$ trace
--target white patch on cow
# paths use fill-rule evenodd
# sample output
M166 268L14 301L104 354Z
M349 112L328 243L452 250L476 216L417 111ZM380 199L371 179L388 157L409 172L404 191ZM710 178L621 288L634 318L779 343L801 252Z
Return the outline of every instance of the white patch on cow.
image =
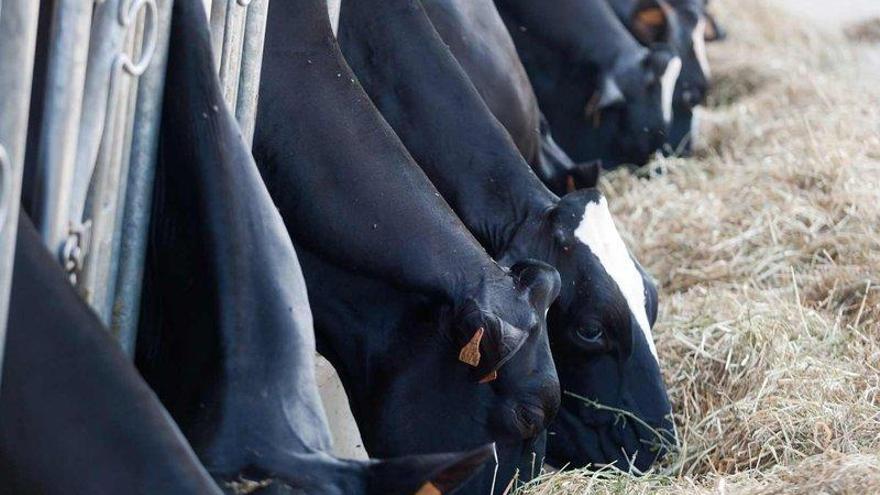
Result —
M326 414L333 441L333 454L340 458L364 460L368 459L358 427L352 414L344 388L333 366L322 356L316 354L316 378L318 389Z
M341 0L327 0L327 7L332 29L334 36L338 34L338 28L340 16Z
M692 34L693 49L703 74L707 80L712 76L706 49L705 35L707 22L705 18L701 18L698 22Z
M678 57L674 57L668 64L664 73L661 79L661 91L663 116L664 120L667 124L671 122L673 114L673 100L675 88L682 68L682 60Z
M598 259L609 276L615 281L626 300L630 310L644 335L651 353L658 359L646 308L646 289L644 281L616 227L608 207L606 199L602 197L598 202L591 202L586 205L584 216L573 234L587 246Z

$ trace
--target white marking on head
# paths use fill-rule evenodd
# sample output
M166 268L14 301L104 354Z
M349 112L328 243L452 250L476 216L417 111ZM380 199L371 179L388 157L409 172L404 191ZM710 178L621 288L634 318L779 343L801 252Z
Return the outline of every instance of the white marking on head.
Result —
M573 234L586 245L599 260L604 269L615 282L624 296L631 312L642 331L648 344L650 351L659 362L646 309L646 288L641 274L631 256L618 231L608 208L607 200L603 197L597 202L591 202L586 205L583 218Z
M341 0L327 0L327 4L328 12L330 19L332 30L335 36L338 34L338 29L340 14L341 4Z
M675 88L682 68L682 60L678 57L674 57L668 64L664 73L661 79L661 91L663 116L664 120L667 124L671 122L673 114L673 100Z
M706 18L701 18L698 22L692 34L693 49L704 76L708 80L711 75L711 70L706 50L705 35L707 23Z

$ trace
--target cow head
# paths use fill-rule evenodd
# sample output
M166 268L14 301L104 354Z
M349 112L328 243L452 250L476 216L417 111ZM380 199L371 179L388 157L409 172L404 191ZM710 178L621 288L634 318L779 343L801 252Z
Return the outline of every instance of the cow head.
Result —
M631 31L641 44L648 47L663 45L669 46L681 59L681 72L676 85L674 100L676 110L689 110L703 102L707 90L710 71L705 49L705 44L708 27L704 0L640 0L631 15L628 24Z
M586 118L596 127L606 130L600 134L611 136L610 155L604 156L609 165L624 163L644 165L656 150L661 148L672 118L672 102L677 79L681 70L681 60L668 45L659 45L646 49L641 49L618 58L614 66L600 73L595 93L586 106Z
M711 72L705 48L705 44L711 30L704 0L639 0L628 22L630 29L642 44L649 47L664 44L671 47L681 59L681 72L676 85L673 100L673 120L669 135L669 142L678 150L683 144L687 145L686 139L691 133L693 113L694 108L704 102L708 89Z
M529 242L544 242L538 248L559 271L563 283L560 296L548 312L548 325L551 343L563 393L562 407L550 430L548 442L548 460L559 466L566 465L579 466L615 463L618 468L628 469L633 458L635 468L646 469L664 450L658 446L672 442L671 408L661 374L651 332L657 313L657 291L651 279L631 256L614 225L604 197L594 188L568 194L548 213L541 227L544 235L530 235L535 241L522 240L522 246ZM618 420L617 410L626 411L631 417ZM652 429L663 432L659 437Z
M560 289L558 272L544 263L528 261L517 264L501 276L485 276L482 286L462 289L462 301L444 305L371 281L349 276L349 283L331 287L320 283L309 290L318 328L318 350L334 364L345 387L365 445L371 456L384 457L472 448L492 441L497 445L498 472L488 468L470 482L471 493L487 493L497 477L499 494L518 469L523 477L534 467L536 474L544 454L543 433L556 414L560 401L559 382L553 362L546 330L546 312ZM461 339L472 338L474 323L485 329L479 347L481 364L487 351L501 353L500 342L487 340L489 326L515 328L527 336L517 352L496 371L487 375L462 354ZM326 280L339 276L339 271L316 271L315 259L306 253L303 257L307 278ZM348 319L350 305L349 300L357 302L357 320ZM331 294L338 299L335 303L324 294Z

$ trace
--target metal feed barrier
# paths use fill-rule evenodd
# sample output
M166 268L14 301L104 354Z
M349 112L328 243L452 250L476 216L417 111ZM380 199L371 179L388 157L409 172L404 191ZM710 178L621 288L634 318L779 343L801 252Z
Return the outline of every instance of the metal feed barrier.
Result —
M134 350L149 219L173 0L0 0L0 357L3 348L29 111L38 17L50 20L45 56L45 90L39 99L42 117L31 139L38 143L35 159L33 218L43 238L77 288L130 355ZM236 115L248 144L253 138L268 0L203 0L210 20L217 65L226 102Z
M32 0L0 0L0 370L2 364L12 271L26 139L28 116L37 28L37 4Z

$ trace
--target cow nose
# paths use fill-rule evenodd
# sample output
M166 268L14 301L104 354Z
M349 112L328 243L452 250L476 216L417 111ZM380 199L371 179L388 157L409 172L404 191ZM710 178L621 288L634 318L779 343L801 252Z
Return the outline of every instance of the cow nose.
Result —
M554 419L560 406L560 391L558 381L555 380L551 383L528 387L528 391L522 391L515 396L502 401L495 417L507 438L519 440L530 440L535 438L548 427L549 423Z
M704 88L697 86L689 86L682 93L682 101L684 102L688 109L692 109L702 103L705 97L706 90Z
M526 440L536 438L540 432L546 428L548 423L544 408L529 404L522 403L515 406L515 412L516 424L520 434L521 439Z

